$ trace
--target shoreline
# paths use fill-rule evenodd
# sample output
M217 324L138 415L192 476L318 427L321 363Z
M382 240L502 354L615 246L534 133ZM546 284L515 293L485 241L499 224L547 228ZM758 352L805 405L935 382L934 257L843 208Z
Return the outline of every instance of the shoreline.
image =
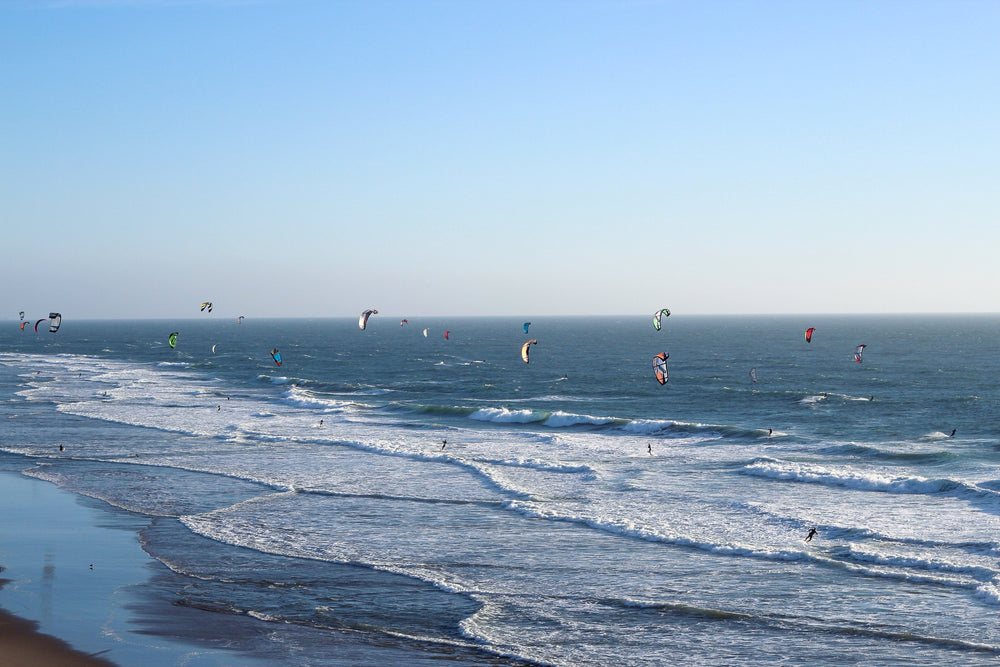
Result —
M4 569L0 589L0 609L5 615L4 638L10 634L21 646L58 652L61 644L64 655L96 660L95 665L130 664L129 647L121 640L127 636L128 613L122 613L123 591L148 579L148 566L153 559L140 549L136 529L149 521L142 517L99 507L96 502L23 473L38 462L28 459L5 461L0 470L0 562Z
M5 665L73 665L111 667L140 664L152 667L191 663L213 666L233 664L269 664L253 654L237 657L240 651L202 644L168 630L152 632L145 615L156 609L170 617L189 615L193 610L178 608L152 583L168 569L140 547L139 532L149 525L151 517L122 510L23 473L40 462L38 460L0 457L0 618L0 661Z
M39 632L37 623L14 615L0 608L0 655L3 655L3 663L12 667L33 667L44 664L48 667L117 667L117 664L101 656L78 651L62 640ZM0 588L7 581L0 580Z

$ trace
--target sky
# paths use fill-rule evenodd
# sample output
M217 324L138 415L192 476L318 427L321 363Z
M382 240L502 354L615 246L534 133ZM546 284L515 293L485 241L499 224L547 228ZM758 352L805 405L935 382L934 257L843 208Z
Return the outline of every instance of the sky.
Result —
M67 318L198 317L201 301L213 300L217 317L342 317L373 307L390 316L650 314L663 306L678 314L910 313L1000 312L1000 1L452 0L4 0L0 5L0 319L59 311Z

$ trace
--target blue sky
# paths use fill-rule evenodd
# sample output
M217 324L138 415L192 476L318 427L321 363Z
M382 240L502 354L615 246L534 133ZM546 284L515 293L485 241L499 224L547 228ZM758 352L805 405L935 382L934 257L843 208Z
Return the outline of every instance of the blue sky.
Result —
M389 315L645 314L666 305L676 314L749 313L1000 312L1000 204L1000 2L951 2L558 0L528 1L9 0L0 5L0 207L4 252L0 306L11 317L57 310L75 318L197 316L201 300L214 300L217 316L353 316L369 306Z

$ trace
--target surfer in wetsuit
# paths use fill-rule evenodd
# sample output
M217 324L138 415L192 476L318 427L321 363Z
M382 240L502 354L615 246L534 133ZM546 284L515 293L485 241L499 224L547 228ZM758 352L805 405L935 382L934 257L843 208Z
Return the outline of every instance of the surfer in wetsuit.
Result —
M953 429L950 434L949 437L951 437L955 435L957 429Z
M651 456L652 454L651 447L651 443L649 443L647 444L648 452Z
M442 450L444 450L446 446L447 442L447 441L445 438L442 443L441 451Z
M809 542L810 542L816 533L818 532L816 527L812 527L814 528L811 528L804 541Z

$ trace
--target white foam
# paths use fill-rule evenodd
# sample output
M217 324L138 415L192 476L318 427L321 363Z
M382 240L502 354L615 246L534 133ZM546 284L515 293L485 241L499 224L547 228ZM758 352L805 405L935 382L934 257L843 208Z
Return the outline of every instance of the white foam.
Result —
M974 492L993 493L986 490L972 489L962 482L945 478L932 479L919 476L896 475L887 470L871 469L860 470L843 466L839 467L795 462L759 461L746 465L743 470L745 474L784 480L828 485L866 491L912 494L931 494L966 489Z

